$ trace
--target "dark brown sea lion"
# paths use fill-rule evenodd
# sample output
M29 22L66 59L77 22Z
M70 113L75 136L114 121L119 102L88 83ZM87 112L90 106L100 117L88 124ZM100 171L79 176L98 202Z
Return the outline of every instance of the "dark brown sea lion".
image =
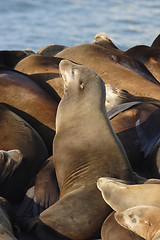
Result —
M105 220L102 226L101 231L101 236L102 240L135 240L141 240L143 239L139 236L135 234L131 231L126 229L118 224L115 219L114 217L115 211L113 211Z
M158 47L151 47L143 45L139 45L134 47L133 47L124 52L124 54L131 57L139 60L143 63L156 79L160 82L160 48Z
M0 149L3 149L5 151L9 151L9 154L15 155L16 152L11 152L8 150L17 149L17 153L20 159L21 163L16 169L13 169L0 186L0 195L4 197L11 202L15 202L19 200L23 197L30 182L40 169L43 163L48 157L48 152L46 147L42 139L34 129L25 121L17 115L5 107L1 103L0 106ZM13 160L10 159L12 164ZM8 158L9 161L9 155Z
M118 223L125 228L130 230L137 234L145 239L150 240L156 240L160 239L160 209L159 207L151 206L145 206L141 205L143 206L138 206L130 208L122 212L119 212L115 213L115 218Z
M149 97L155 98L160 100L160 87L156 84L152 82L158 81L153 77L149 76L146 72L142 71L141 67L138 68L138 62L134 61L135 60L119 54L115 56L115 50L113 51L110 49L108 50L97 45L93 44L83 44L81 45L75 46L65 49L56 55L57 57L69 59L70 60L87 66L94 70L103 80L105 83L109 83L114 86L120 89L124 89L134 95Z
M53 44L46 46L37 51L37 54L48 56L54 56L61 51L66 48L67 48L67 47L63 45L58 45Z
M52 154L52 143L54 135L55 125L55 119L57 108L60 98L56 93L51 95L26 75L16 71L12 70L7 70L2 67L0 69L0 102L6 103L10 108L29 123L40 135L43 139L50 153Z
M124 147L133 170L140 175L147 178L160 178L160 160L157 153L159 146L158 141L160 137L160 127L159 123L160 115L160 111L159 106L152 105L150 102L146 103L138 102L140 103L134 102L130 102L132 103L127 103L127 107L122 108L124 104L119 105L108 112L112 127L122 143Z
M152 44L151 47L160 47L160 33L155 39Z
M2 197L0 197L0 239L3 240L17 240L17 239L14 234L13 225L13 215L10 203L5 199Z
M30 53L26 51L20 50L7 50L5 51L0 51L0 64L3 65L13 68L14 68L15 65L21 60L29 55L30 55Z
M157 184L141 184L131 185L119 182L117 179L103 177L98 179L97 184L98 189L101 191L104 201L111 206L111 208L117 212L124 211L129 208L140 205L144 205L148 206L149 205L157 207L160 207L159 196L160 192L160 188L159 183Z
M15 69L19 71L27 74L35 81L39 82L40 84L44 84L44 81L47 85L48 84L57 92L60 97L62 97L64 92L64 86L63 81L60 75L59 74L59 64L62 59L62 58L53 57L49 56L37 55L32 55L24 59L18 63L15 67Z
M118 52L123 52L117 48L108 36L104 33L99 33L95 35L94 39L93 44L95 44L104 48L116 50Z
M55 167L58 183L60 190L60 199L53 205L40 214L40 220L45 224L66 237L73 239L82 239L95 238L99 234L102 223L109 213L111 209L104 203L96 188L96 180L101 176L119 176L119 178L134 181L134 177L131 168L127 159L123 148L111 127L105 108L105 87L101 78L89 68L81 65L74 64L64 59L60 64L60 71L63 77L65 85L65 93L58 107L56 122L56 135L54 139L53 147Z

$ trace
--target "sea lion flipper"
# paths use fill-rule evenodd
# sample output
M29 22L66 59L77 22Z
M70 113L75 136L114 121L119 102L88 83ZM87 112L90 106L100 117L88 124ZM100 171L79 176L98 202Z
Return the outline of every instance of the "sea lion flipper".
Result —
M137 133L141 146L141 150L144 154L145 157L147 157L152 151L155 145L160 138L160 128L159 121L160 115L160 111L159 109L155 111L154 111L149 118L145 122L141 123L141 119L137 120L136 125L136 129ZM154 122L154 124L151 123Z

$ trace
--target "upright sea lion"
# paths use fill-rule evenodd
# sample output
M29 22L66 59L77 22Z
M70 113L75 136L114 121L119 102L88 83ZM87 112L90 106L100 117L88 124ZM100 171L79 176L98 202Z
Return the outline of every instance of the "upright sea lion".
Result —
M151 81L156 81L154 77L149 76L144 70L143 72L141 68L142 67L138 68L138 63L134 59L130 59L125 56L121 54L116 54L116 60L114 56L116 50L106 49L94 44L83 44L81 45L75 46L65 49L56 55L56 56L61 58L65 58L80 64L86 65L92 69L102 78L105 83L108 83L120 89L124 89L134 95L149 97L155 98L160 100L160 86L159 86ZM117 63L117 59L119 59Z
M125 211L121 212L116 212L115 214L115 218L118 223L125 228L132 231L142 237L147 240L156 240L160 239L160 209L159 207L151 206L147 205L149 206L138 206L127 209Z
M101 226L104 220L111 211L110 207L106 205L96 188L96 180L101 176L119 176L119 178L134 181L134 177L129 163L123 148L117 137L113 131L106 113L105 104L105 87L101 78L94 72L90 68L72 63L66 59L60 62L60 71L64 79L65 89L64 95L58 107L56 119L56 135L54 139L53 146L55 168L60 192L60 199L53 205L40 214L40 220L48 226L66 237L73 239L82 239L95 238L100 232Z
M14 70L9 70L2 67L0 69L0 101L4 103L9 107L17 114L27 121L40 135L43 139L51 155L52 153L52 143L55 131L55 119L57 108L60 98L54 90L54 95L47 92L47 91L32 80L26 75Z
M101 231L101 239L104 240L142 240L142 238L136 234L135 234L131 231L126 229L118 224L115 219L114 217L115 211L113 211L105 220L102 226Z
M100 190L103 198L106 203L110 205L112 209L118 212L123 211L129 208L140 205L149 205L157 207L160 207L159 197L160 191L160 185L155 183L151 184L141 184L131 185L119 182L117 179L103 177L98 179L97 184L98 189Z
M43 163L48 157L48 152L46 147L42 139L38 133L24 120L14 113L7 108L0 104L0 148L8 152L9 156L7 156L7 153L3 152L6 161L10 159L12 165L16 159L11 160L10 157L19 158L16 160L22 162L17 166L18 167L9 173L12 173L8 175L0 185L0 196L4 197L11 202L16 202L20 200L24 195L31 180L37 173L41 167ZM18 149L17 152L13 151L8 151L13 149Z
M66 48L67 48L67 47L63 45L58 45L53 44L46 46L37 51L37 54L48 56L54 56L61 51Z

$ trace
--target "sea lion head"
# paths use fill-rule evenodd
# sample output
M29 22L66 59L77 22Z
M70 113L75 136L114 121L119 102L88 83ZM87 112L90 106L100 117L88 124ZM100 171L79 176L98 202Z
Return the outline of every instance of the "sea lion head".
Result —
M8 176L12 174L19 165L21 164L23 157L20 151L16 149L15 150L5 151L1 150L0 153L0 183L5 180Z
M65 91L64 94L70 90L70 91L74 91L75 95L78 93L78 97L82 96L83 99L86 91L87 92L87 96L90 91L93 98L93 96L96 97L92 94L98 94L98 96L103 93L105 96L105 88L103 80L91 69L88 67L82 65L76 64L68 60L63 60L60 62L59 69L64 81L64 87ZM73 82L72 83L72 84L69 83ZM96 84L96 88L95 86Z
M137 206L133 207L121 212L116 212L114 215L117 222L123 227L127 229L132 231L145 239L157 239L159 238L154 238L156 233L160 234L159 233L160 208L154 206L150 206L144 205L146 206Z

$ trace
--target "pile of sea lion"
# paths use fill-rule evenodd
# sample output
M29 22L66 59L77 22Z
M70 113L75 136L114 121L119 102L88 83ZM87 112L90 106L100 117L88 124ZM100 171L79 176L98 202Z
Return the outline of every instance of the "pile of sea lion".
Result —
M125 51L118 49L106 34L101 33L96 35L93 42L70 47L54 44L44 47L37 52L31 50L17 51L0 51L0 132L0 239L11 240L61 240L65 239L80 240L94 239L111 240L130 240L139 239L156 240L160 239L160 203L159 199L160 183L160 45L160 34L154 41L151 46L139 45Z

